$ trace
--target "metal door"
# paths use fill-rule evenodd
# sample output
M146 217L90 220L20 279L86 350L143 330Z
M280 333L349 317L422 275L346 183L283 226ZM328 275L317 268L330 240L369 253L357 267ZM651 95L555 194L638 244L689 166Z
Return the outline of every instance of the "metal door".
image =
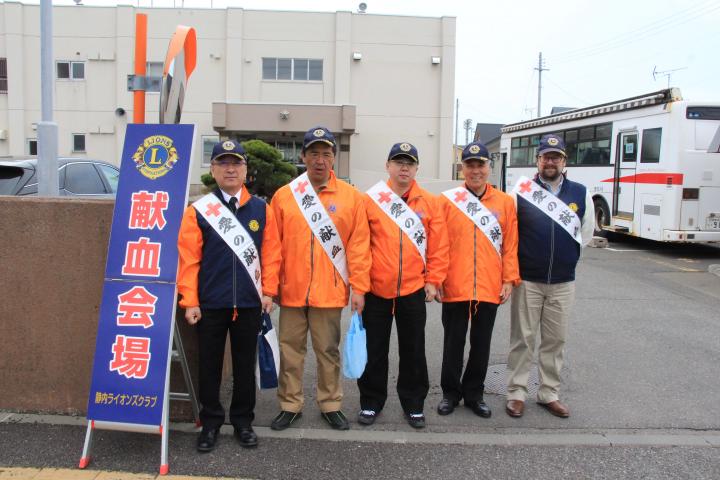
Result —
M619 141L618 156L615 167L614 190L614 215L630 219L634 218L633 217L635 198L635 179L638 155L638 132L626 132L619 135Z

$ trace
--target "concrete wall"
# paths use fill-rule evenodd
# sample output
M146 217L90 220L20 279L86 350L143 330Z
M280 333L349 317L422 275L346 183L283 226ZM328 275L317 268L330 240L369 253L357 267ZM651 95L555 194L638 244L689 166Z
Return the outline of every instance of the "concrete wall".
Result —
M49 199L0 196L0 224L2 228L3 246L0 250L0 291L3 295L0 322L0 409L62 413L85 414L87 405L106 257L114 200ZM196 334L184 321L178 322L193 376L196 371ZM171 412L174 418L189 418L191 412L187 403L171 402ZM170 391L184 391L184 384L178 363L174 364Z

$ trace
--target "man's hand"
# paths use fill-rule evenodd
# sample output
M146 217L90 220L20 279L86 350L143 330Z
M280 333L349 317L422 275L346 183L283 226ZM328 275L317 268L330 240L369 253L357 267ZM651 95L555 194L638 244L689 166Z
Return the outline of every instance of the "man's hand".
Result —
M430 283L426 283L424 288L425 294L425 300L426 302L430 302L435 299L437 298L438 292L438 291L434 284Z
M353 292L351 298L351 311L355 311L359 314L361 314L364 308L365 299L364 298L364 294L359 294Z
M185 318L189 325L194 325L200 320L202 316L201 311L199 307L188 307L185 311Z
M512 283L508 282L502 284L500 295L500 300L501 304L503 304L510 298L513 288Z
M442 285L438 288L437 289L437 294L435 295L435 299L438 303L442 303L443 294L444 294L443 290Z
M271 313L274 307L272 297L264 295L263 296L261 302L262 307L262 311L266 313Z

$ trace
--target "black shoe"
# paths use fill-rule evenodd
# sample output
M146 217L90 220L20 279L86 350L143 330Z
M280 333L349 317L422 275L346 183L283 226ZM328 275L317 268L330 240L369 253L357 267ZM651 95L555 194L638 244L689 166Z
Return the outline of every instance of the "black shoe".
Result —
M439 415L448 415L452 413L458 404L458 402L445 397L444 396L440 403L438 404L437 411Z
M361 410L358 415L358 423L364 425L372 425L375 421L377 417L377 413L373 410Z
M271 429L276 430L283 430L289 427L297 418L301 417L302 413L298 412L281 411L273 420L271 424Z
M414 428L418 429L425 428L426 424L425 422L425 418L423 413L414 413L416 414L405 413L405 417L409 425Z
M349 424L344 414L340 411L335 411L333 412L322 412L321 415L328 423L333 429L342 430L349 430Z
M483 400L476 400L474 401L466 401L465 406L469 408L477 415L484 418L491 418L491 411L490 409Z
M215 447L219 434L219 428L209 429L203 428L198 438L197 445L197 451L204 453L211 452Z
M246 427L236 427L234 434L238 441L240 445L244 448L252 448L258 446L258 439L256 434L250 425Z

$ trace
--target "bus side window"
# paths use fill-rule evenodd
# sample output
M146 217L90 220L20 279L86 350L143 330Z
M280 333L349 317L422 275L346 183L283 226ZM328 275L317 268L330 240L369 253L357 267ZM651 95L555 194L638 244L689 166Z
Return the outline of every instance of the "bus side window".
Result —
M643 130L640 163L658 163L660 159L660 148L661 144L662 128L656 128L652 129L647 129Z

